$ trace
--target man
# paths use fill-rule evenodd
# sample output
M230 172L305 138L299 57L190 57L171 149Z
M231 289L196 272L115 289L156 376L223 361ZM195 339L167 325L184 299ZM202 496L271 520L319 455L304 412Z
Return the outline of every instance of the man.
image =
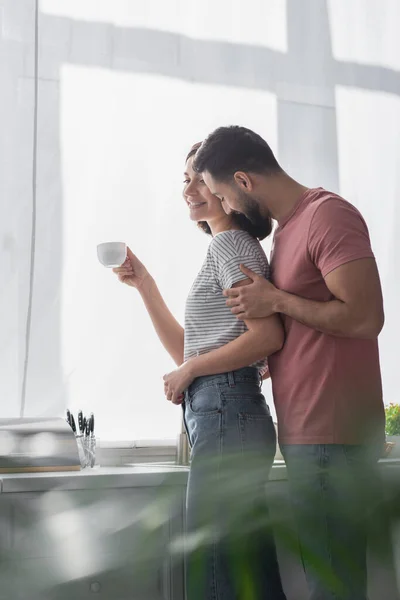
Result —
M221 201L226 211L241 211L254 223L271 215L277 222L271 259L272 283L242 267L243 273L254 282L244 287L225 291L228 306L239 319L259 318L278 313L282 316L286 337L284 348L270 358L269 365L278 420L279 440L286 463L300 539L301 553L312 600L366 600L366 517L373 507L377 483L377 462L384 443L384 412L377 338L384 323L383 303L379 277L365 222L359 212L342 198L321 188L310 189L293 180L280 166L267 143L257 134L244 127L220 127L206 139L196 156L195 169L201 173L207 186Z

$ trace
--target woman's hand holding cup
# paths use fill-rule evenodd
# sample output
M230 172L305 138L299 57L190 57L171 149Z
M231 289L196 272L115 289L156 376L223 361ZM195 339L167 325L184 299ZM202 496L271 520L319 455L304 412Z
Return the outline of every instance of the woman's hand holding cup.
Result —
M127 249L127 257L124 263L119 267L114 268L113 271L121 282L140 290L145 280L151 277L143 263L133 254L129 247Z

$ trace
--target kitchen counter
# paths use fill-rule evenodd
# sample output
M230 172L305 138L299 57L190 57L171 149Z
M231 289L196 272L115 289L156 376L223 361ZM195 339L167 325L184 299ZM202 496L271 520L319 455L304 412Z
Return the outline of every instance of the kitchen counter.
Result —
M53 600L91 600L94 591L101 598L114 598L120 600L183 600L183 560L180 554L184 532L186 485L189 471L187 467L164 463L129 464L123 467L103 467L72 472L0 474L0 556L1 600L23 600L27 598ZM400 520L400 458L381 460L386 499L385 512L388 522L382 529L382 549L391 557L393 541L398 545L397 528L389 524ZM268 486L270 512L273 522L284 523L286 528L294 528L285 464L281 461L274 464ZM276 541L282 576L288 600L306 600L308 594L300 559L289 551L284 538L280 538L278 533ZM384 566L375 557L370 567L370 599L398 600L395 570L389 560Z
M112 488L155 487L162 485L186 486L189 468L172 465L133 465L124 467L101 467L79 471L35 473L13 473L0 475L0 493L37 492L43 492L56 489L62 491L82 490Z
M169 486L186 486L189 471L188 467L169 464L153 464L134 464L121 467L101 467L79 471L42 473L13 473L0 475L0 493L43 492L57 489L67 491L112 488L116 489L121 488ZM276 461L271 472L270 481L286 481L286 468L283 461ZM400 457L391 459L382 459L379 464L387 471L400 466Z

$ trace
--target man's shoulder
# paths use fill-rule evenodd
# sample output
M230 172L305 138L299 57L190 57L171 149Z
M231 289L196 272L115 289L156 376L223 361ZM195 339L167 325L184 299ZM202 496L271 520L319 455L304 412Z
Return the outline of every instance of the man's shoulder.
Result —
M331 192L322 188L318 188L310 190L309 198L304 210L304 214L308 216L311 220L318 211L320 218L325 214L328 219L335 215L347 214L350 212L361 216L359 210L352 204L341 196L333 192Z

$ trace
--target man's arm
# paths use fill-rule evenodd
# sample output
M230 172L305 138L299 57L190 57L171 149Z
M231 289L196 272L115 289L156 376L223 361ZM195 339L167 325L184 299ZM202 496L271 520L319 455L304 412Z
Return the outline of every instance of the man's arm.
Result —
M341 337L350 337L364 339L375 339L381 331L384 321L382 294L378 271L371 247L367 226L359 212L352 205L333 195L317 207L311 221L307 239L307 249L311 260L322 276L328 289L332 296L331 300L324 302L302 298L276 288L271 284L241 267L244 274L253 280L253 284L242 290L225 290L225 295L231 298L227 304L239 318L251 318L265 316L279 312L323 333Z
M310 327L327 334L342 337L350 337L364 339L374 339L379 335L384 323L384 315L381 286L375 259L367 258L353 261L342 265L326 275L325 280L327 286L334 298L326 302L315 301L300 297L275 288L271 283L242 266L243 271L254 283L241 289L227 290L223 293L230 299L226 303L240 320L263 317L276 313L282 313Z
M364 339L375 339L381 331L384 323L384 316L382 294L379 276L375 260L371 258L352 261L337 268L325 277L326 285L335 298L329 302L319 302L306 299L275 289L273 305L274 312L282 313L306 325L324 333L341 337L348 337Z

